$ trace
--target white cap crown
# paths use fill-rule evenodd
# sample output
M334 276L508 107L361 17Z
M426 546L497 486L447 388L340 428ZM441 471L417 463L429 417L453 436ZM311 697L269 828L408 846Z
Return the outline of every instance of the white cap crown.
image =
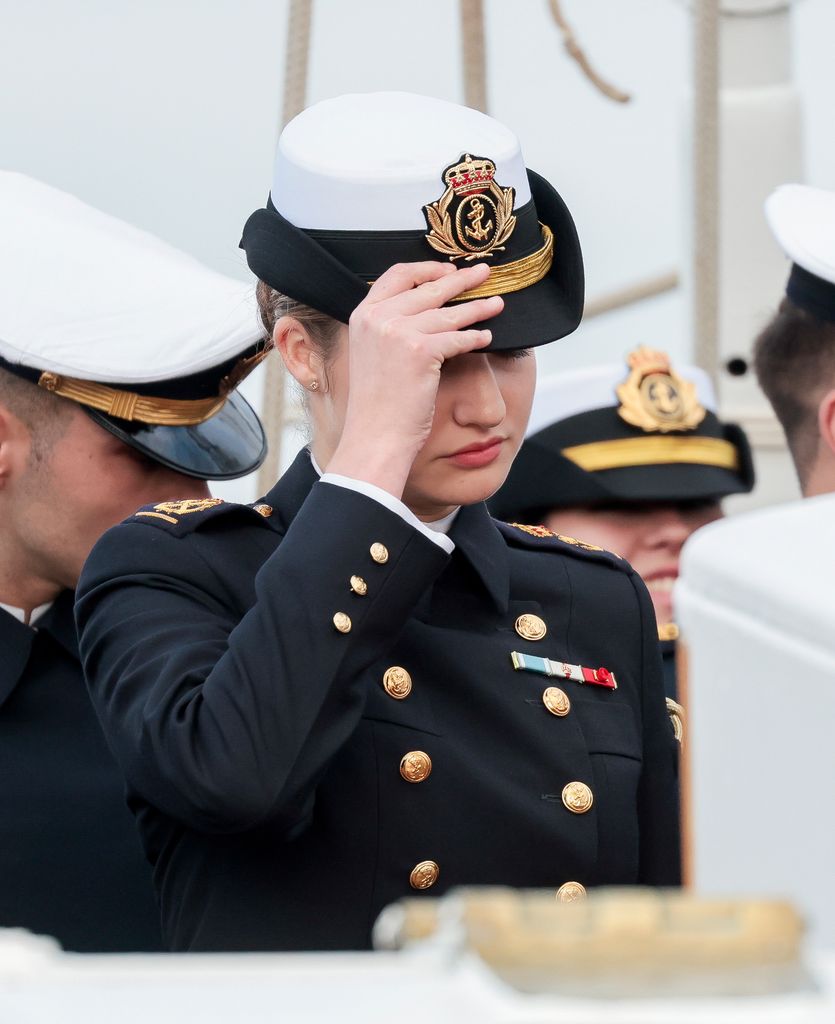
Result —
M252 287L207 269L201 263L149 234L89 206L74 197L21 174L0 171L0 355L9 362L92 381L133 384L162 381L197 373L221 364L255 344L263 332L258 323Z
M443 192L441 172L464 154L491 159L496 166L495 177L503 188L514 187L516 209L531 200L530 188L518 138L507 127L481 112L441 100L407 93L384 92L344 95L315 104L294 118L283 130L277 151L271 197L276 209L295 226L307 230L376 231L425 229L423 208Z
M835 284L835 192L799 184L787 184L779 187L766 199L765 212L767 221L778 243L789 258L803 269L829 283Z

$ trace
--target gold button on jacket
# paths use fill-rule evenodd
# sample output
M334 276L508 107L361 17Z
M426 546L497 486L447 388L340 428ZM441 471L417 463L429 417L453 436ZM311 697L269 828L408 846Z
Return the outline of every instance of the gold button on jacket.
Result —
M565 807L574 814L584 814L592 807L593 801L593 793L589 786L582 782L574 781L567 784L562 791L562 800Z
M571 705L570 700L565 692L561 689L557 687L549 687L543 692L542 699L544 704L548 711L559 717L564 717L569 713Z
M430 888L437 882L440 872L438 864L431 860L426 860L418 863L413 869L410 874L409 880L412 888L419 890L424 890Z
M370 554L374 562L381 564L385 564L389 558L389 554L388 550L384 544L376 542L370 546Z
M428 754L419 750L413 750L404 755L400 763L400 774L408 783L419 783L428 778L432 770L432 761Z
M411 676L407 670L399 666L392 666L385 671L383 678L383 687L388 695L397 700L403 700L409 695L412 689L412 680Z
M579 901L586 897L586 889L581 883L574 881L569 881L560 886L555 895L558 902L565 903L571 903Z
M515 629L518 635L525 639L535 641L541 640L547 634L547 628L545 623L542 618L535 614L531 613L526 613L519 616L516 620L515 625Z
M368 588L366 581L361 577L353 574L350 579L350 588L352 592L360 596L364 596L367 594Z
M347 634L351 631L352 625L350 617L345 612L336 612L333 617L333 626L341 633Z

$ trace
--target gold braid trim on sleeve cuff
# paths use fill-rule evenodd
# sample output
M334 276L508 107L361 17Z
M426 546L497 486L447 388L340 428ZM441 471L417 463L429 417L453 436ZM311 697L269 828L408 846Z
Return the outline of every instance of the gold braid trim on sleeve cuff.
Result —
M694 437L647 436L594 442L568 447L561 451L564 456L588 472L637 466L682 463L713 466L730 470L739 470L739 455L735 446L728 441L700 436Z
M270 350L270 345L250 357L239 360L228 374L221 380L218 395L199 399L178 399L155 397L115 388L101 383L60 375L47 371L40 375L38 386L55 394L116 418L153 425L176 426L196 425L204 422L221 410L231 392L266 356Z

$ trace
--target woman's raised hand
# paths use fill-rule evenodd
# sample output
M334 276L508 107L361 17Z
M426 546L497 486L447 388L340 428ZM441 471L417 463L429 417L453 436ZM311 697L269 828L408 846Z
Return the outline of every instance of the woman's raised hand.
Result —
M349 387L345 422L340 441L326 470L373 483L400 499L414 459L430 434L442 364L448 359L483 348L491 342L491 331L471 329L470 325L492 318L504 307L500 296L471 300L445 308L444 304L486 281L490 268L483 264L459 269L449 264L433 261L392 266L371 287L367 297L354 311L349 322Z

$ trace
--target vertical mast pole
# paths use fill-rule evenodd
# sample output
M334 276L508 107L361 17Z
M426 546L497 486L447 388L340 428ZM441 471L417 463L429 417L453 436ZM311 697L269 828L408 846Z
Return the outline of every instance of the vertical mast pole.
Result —
M282 126L303 110L306 104L313 0L290 0L288 15L282 119ZM266 361L263 388L262 416L268 443L268 454L258 473L258 492L262 495L272 487L278 477L281 465L281 448L286 416L286 376L282 361L274 352Z

